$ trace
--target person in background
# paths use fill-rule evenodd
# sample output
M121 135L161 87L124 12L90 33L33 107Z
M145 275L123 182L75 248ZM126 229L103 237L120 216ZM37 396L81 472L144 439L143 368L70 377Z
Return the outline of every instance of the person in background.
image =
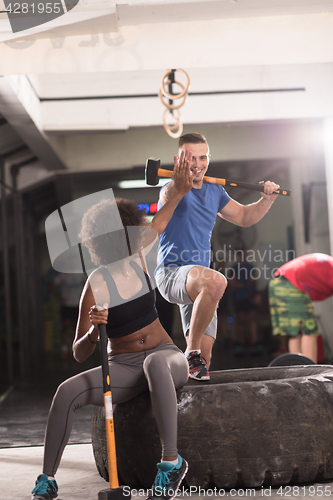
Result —
M290 353L300 353L317 363L317 343L318 329L315 312L312 302L324 300L333 295L333 257L320 253L313 253L298 257L286 263L277 270L269 283L269 300L273 335L280 335L288 338L288 349Z

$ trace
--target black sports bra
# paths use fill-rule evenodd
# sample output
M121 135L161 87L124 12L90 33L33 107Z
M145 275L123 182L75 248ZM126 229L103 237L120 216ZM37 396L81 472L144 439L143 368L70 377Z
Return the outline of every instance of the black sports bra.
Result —
M155 291L152 287L148 276L136 262L131 261L130 264L142 282L142 288L138 293L129 299L123 299L120 295L114 280L108 270L103 267L99 268L107 285L111 301L115 305L109 308L108 315L108 321L106 327L107 334L109 338L117 338L129 335L150 324L157 319L158 315L155 305L156 303L156 295ZM149 291L144 293L145 288Z

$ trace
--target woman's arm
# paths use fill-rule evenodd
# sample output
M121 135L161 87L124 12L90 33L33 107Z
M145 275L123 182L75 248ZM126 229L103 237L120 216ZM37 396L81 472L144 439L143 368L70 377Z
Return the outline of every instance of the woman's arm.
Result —
M76 361L80 363L84 362L88 357L92 355L95 350L97 342L99 338L98 325L101 324L106 324L108 315L107 304L104 304L104 310L98 311L93 293L88 279L81 295L79 310L79 315L77 323L75 336L73 344L73 355Z

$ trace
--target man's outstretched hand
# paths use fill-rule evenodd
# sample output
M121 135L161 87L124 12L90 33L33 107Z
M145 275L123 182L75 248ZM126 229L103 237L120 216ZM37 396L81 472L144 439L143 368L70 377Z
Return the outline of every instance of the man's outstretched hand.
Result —
M190 170L190 166L192 158L192 153L188 150L182 150L180 154L179 159L175 154L174 158L174 162L173 179L176 191L184 196L184 195L190 191L193 186L193 180L194 176L192 171Z

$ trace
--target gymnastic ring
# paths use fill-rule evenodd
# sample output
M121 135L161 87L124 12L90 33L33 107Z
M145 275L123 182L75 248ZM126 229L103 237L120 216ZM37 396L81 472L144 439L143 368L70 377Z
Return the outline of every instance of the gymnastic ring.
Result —
M167 113L173 114L171 112L171 110L167 109L166 109L163 114L163 122L164 126L166 126L171 130L175 130L173 129L179 128L180 116L180 111L178 110L179 109L173 110L177 112L177 116L172 115L176 121L177 122L173 125L169 125L167 122Z
M177 117L175 117L175 118L177 122L173 125L169 125L166 120L167 118L167 113L171 113L169 109L166 109L163 114L163 125L165 130L169 136L173 138L177 138L180 137L183 131L183 126L180 122L180 113L178 109L173 110L177 112ZM179 128L177 132L172 132L175 128Z
M159 89L159 93L158 94L161 101L163 105L167 107L169 109L174 109L172 110L178 109L182 106L183 106L186 100L187 96L187 94L184 95L183 98L182 102L178 105L174 104L168 104L163 101L163 97L161 89ZM173 100L176 98L178 98L178 96L175 96Z
M187 82L185 86L184 86L180 83L176 81L174 83L182 87L183 89L181 93L177 95L176 96L169 93L165 90L163 85L164 81L164 80L172 71L173 70L168 70L164 75L162 79L161 90L162 94L167 98L173 100L176 98L180 98L184 96L188 91L190 80L188 75L184 70L180 69L176 69L175 72L179 71L184 74L187 80Z
M177 132L171 132L173 131L169 128L164 127L168 135L172 138L179 138L182 134L183 130L183 126L184 125L180 124L179 129Z
M187 94L186 87L180 82L172 82L175 84L179 85L182 89L182 90L181 94L183 94L184 95L177 94L168 94L173 97L171 97L171 98L165 95L164 89L163 87L163 83L168 84L172 83L171 82L171 80L167 80L166 82L162 82L161 86L159 90L162 96L168 99L175 100L179 99L184 98L184 102L185 101ZM163 103L165 102L163 101L162 101ZM184 92L185 89L185 94Z
M182 135L183 131L183 126L181 123L178 132L173 132L169 129L164 127L164 129L170 138L171 136L172 138L173 139L177 139Z

